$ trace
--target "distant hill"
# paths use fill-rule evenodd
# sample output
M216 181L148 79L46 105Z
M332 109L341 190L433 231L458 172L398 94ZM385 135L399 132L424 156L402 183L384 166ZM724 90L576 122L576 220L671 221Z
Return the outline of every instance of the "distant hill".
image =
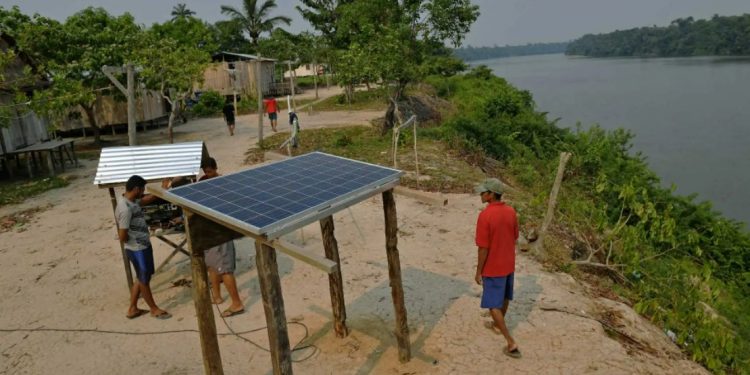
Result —
M630 56L649 57L670 57L715 55L719 56L736 55L750 55L750 13L739 16L714 16L710 19L695 20L691 17L674 20L669 26L663 27L658 26L637 28L597 35L589 34L571 42L567 47L566 54L596 57Z
M454 55L459 58L465 61L469 61L505 57L533 55L561 53L565 53L568 42L563 42L559 43L538 43L514 46L475 47L469 46L464 48L454 49Z

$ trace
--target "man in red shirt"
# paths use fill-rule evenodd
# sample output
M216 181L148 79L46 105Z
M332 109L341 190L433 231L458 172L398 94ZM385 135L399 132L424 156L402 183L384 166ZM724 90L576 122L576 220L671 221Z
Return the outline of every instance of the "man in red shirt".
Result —
M498 334L502 334L507 341L507 346L504 350L505 354L515 358L520 358L521 354L518 346L509 332L505 322L505 318L509 303L513 298L513 288L515 261L515 244L518 237L518 223L515 210L501 201L503 190L503 184L497 179L491 177L475 187L475 191L480 194L482 203L488 203L487 207L481 212L478 218L476 232L476 244L478 248L478 261L475 278L476 283L483 286L481 307L489 309L493 322L485 322L485 326Z
M275 97L268 95L264 101L265 108L271 123L272 129L275 133L277 130L277 119L278 105Z

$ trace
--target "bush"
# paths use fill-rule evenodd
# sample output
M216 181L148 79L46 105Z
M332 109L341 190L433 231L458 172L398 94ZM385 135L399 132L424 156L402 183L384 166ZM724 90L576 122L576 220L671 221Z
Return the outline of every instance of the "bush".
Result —
M214 116L221 113L226 101L225 97L219 93L214 91L205 91L200 96L198 102L191 109L192 114L197 117L203 117Z

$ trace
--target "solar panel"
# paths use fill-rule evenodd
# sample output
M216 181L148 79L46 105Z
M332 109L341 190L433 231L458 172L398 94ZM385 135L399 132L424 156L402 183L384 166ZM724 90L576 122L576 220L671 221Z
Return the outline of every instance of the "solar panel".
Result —
M212 214L218 214L240 222L254 233L263 235L272 232L277 236L295 229L300 226L331 214L338 205L341 209L397 184L402 172L397 170L318 152L313 152L268 165L206 180L174 189L170 193L195 203Z

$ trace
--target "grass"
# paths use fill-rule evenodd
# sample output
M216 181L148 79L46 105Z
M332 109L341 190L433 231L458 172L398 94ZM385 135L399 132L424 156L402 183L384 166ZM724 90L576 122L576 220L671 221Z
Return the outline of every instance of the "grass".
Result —
M471 192L474 184L484 178L484 174L479 167L473 165L463 158L441 141L426 138L419 139L418 146L420 175L419 182L416 176L411 134L402 134L399 150L398 168L406 172L400 183L405 186L430 191L453 192ZM313 151L319 151L389 167L393 166L391 155L391 133L381 136L379 130L373 127L353 126L344 128L304 130L301 134L300 147L292 152L295 156ZM279 133L265 139L261 149L255 148L248 150L246 162L253 163L262 160L262 151L278 151L279 147L288 137L288 133Z
M0 184L0 207L6 205L20 203L29 198L40 194L52 189L68 186L68 181L59 177L48 177L50 178L33 179L35 180L4 183Z
M387 107L387 95L383 89L373 89L364 91L355 91L352 102L349 104L344 94L336 95L326 99L319 103L314 105L315 111L331 111L344 110L349 111L372 110L385 110Z

